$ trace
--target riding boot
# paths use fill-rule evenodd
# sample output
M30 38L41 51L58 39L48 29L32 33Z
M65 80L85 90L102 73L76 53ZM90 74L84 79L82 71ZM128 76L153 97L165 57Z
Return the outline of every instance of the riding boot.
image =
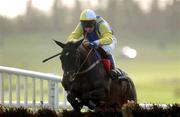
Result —
M118 75L118 72L115 67L115 63L113 57L109 52L108 54L108 58L111 62L111 68L110 73L110 77L114 79L118 77L119 73Z

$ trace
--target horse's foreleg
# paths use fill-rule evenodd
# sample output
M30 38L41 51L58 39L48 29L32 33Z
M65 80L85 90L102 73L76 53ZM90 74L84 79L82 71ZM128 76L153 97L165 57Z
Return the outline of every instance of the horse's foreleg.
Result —
M87 104L87 105L90 109L94 109L98 104L100 104L104 103L105 100L107 95L105 90L106 89L103 88L99 89L93 90L84 94L83 93L82 99L85 100L89 100Z
M73 93L68 93L67 98L67 99L70 103L72 106L74 110L74 111L79 112L80 112L80 111L82 107L82 106L81 102L78 102L78 101L75 96L76 95L71 94Z

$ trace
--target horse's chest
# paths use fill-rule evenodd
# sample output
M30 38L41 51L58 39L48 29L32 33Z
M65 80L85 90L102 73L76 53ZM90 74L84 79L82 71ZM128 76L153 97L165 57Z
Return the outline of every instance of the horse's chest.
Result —
M86 92L90 90L93 86L93 84L92 83L87 81L81 80L82 81L77 81L77 82L73 84L73 89L77 92Z

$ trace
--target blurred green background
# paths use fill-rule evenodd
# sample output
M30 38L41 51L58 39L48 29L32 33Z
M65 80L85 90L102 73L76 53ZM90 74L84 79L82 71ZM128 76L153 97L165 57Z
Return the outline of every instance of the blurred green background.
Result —
M113 29L118 40L117 48L113 52L116 62L116 66L126 71L134 82L137 90L138 100L139 103L180 103L180 0L168 0L164 1L160 0L153 0L147 4L139 0L92 0L94 1L86 0L87 1L79 0L70 0L67 2L62 2L65 0L53 0L51 9L47 12L38 9L38 4L35 8L34 0L27 0L24 14L12 17L1 14L1 8L0 11L0 66L6 66L48 73L56 74L61 76L63 74L60 61L58 57L46 63L42 63L42 60L61 51L61 48L56 45L51 39L56 39L65 43L68 36L75 28L79 21L79 15L84 8L92 8L99 15L109 22ZM123 57L121 52L124 46L129 46L137 51L137 57L133 59ZM39 0L41 4L39 6L47 3ZM6 7L10 7L11 1ZM9 82L5 80L5 86Z

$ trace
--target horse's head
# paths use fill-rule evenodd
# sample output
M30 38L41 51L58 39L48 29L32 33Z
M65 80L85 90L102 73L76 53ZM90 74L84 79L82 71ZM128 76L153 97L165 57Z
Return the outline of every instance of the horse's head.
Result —
M73 81L74 80L74 76L80 66L81 62L80 59L79 55L80 57L80 53L78 52L78 48L81 44L83 40L79 40L81 41L73 42L69 42L65 44L61 43L62 42L55 41L57 45L58 45L63 49L61 54L60 59L62 64L62 68L64 72L63 77L65 79L69 81Z

